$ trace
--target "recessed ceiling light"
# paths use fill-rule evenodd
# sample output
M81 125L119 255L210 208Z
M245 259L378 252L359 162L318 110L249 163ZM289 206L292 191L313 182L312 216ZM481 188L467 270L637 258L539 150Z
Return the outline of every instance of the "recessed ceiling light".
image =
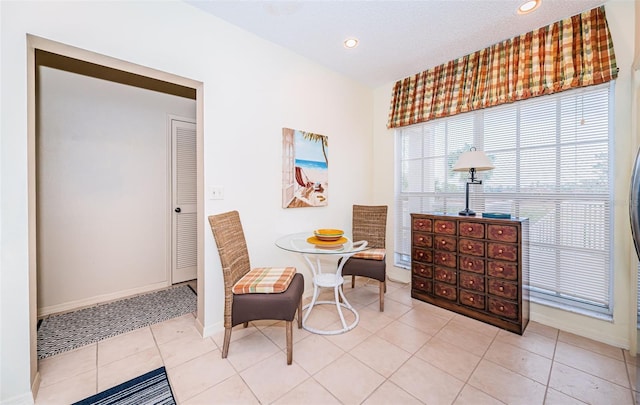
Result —
M541 2L541 0L529 0L522 4L517 10L518 14L527 14L532 12L538 8Z
M353 48L357 47L358 43L358 40L354 38L350 38L344 41L344 46L347 48Z

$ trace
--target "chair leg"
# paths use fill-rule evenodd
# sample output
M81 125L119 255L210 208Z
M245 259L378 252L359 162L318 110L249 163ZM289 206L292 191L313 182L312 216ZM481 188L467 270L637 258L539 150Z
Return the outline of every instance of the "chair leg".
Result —
M243 322L243 327L246 328L248 327L249 322L245 322L244 324Z
M352 280L351 278L352 284L352 288L354 288L355 284L355 275L352 275Z
M231 336L232 328L228 327L230 328L225 328L225 333L224 337L222 355L222 359L227 358L228 352Z
M379 287L379 294L380 308L380 312L384 312L384 294L386 291L386 283L381 281Z
M292 363L292 351L293 349L292 344L293 346L292 339L292 326L293 322L291 321L286 321L286 337L287 359L287 365L291 365Z
M299 302L297 311L298 313L297 317L298 329L301 329L302 327L303 310L302 307L302 297Z

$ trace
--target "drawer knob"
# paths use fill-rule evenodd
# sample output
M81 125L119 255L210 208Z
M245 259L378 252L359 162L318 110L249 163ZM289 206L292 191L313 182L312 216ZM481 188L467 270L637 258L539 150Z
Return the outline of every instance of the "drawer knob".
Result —
M499 310L502 311L504 311L504 306L499 306Z
M425 284L424 286L424 283L422 283L418 286L421 288L424 288Z
M421 242L425 241L424 240L424 238L423 237L419 237L418 241Z
M472 245L468 245L467 248L469 250L473 249L472 248Z
M421 252L419 252L418 255L420 257L422 257L424 254Z
M473 263L469 262L468 261L467 266L468 268L472 268L473 267Z
M447 295L447 291L446 290L442 290L441 293L443 295Z
M475 284L474 283L474 280L470 280L469 283L471 285Z
M445 229L446 227L446 225L444 224L440 226L442 227L440 228Z
M503 233L502 229L501 231L500 229L498 232L499 235L502 235Z
M446 262L446 258L444 255L442 258L443 263L445 260Z
M469 297L469 301L472 302L474 302L474 298L473 297Z
M442 240L441 243L442 245L446 245L446 241L444 240Z
M503 249L499 249L498 252L500 254L504 253L503 252Z
M504 270L504 268L502 267L498 267L498 272L503 272Z
M474 229L471 227L469 227L468 230L470 232Z
M499 291L502 291L500 292L504 291L504 287L502 286L500 286L499 289Z

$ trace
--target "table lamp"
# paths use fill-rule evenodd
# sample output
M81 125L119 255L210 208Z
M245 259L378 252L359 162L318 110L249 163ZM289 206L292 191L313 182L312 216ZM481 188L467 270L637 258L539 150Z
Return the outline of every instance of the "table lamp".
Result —
M476 215L476 213L469 209L469 184L482 184L482 180L476 179L475 175L476 171L487 171L495 168L492 163L483 151L478 151L475 147L471 147L470 151L464 152L461 154L458 160L454 165L452 169L454 171L469 171L470 175L470 179L466 182L465 209L459 212L459 215L470 216Z

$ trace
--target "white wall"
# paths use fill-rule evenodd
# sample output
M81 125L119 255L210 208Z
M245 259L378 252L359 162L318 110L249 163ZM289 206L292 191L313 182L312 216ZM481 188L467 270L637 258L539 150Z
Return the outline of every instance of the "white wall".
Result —
M395 142L394 131L386 129L393 83L374 89L374 104L373 111L374 133L373 141L375 162L371 178L375 204L387 205L389 207L386 237L387 253L393 253L395 249L395 228L396 224L395 201ZM387 254L387 275L392 280L405 283L410 283L410 272L403 268L395 267L393 254Z
M636 148L636 140L631 137L631 66L633 57L635 32L634 2L626 0L612 0L606 3L605 10L615 49L617 63L620 70L615 89L615 176L616 180L614 254L615 264L613 286L613 305L614 311L613 322L598 319L534 304L531 305L531 319L557 328L621 347L629 347L631 339L634 335L635 325L630 324L631 314L636 308L631 298L635 285L629 283L630 273L636 269L630 259L635 255L631 241L628 211L629 184L632 161ZM374 144L389 145L395 131L386 129L387 118L393 82L376 89L374 95ZM394 187L385 178L392 172L394 156L388 153L388 148L377 149L374 158L374 178L386 180L374 182L374 196L383 196ZM396 274L408 282L410 278L409 272L397 269ZM388 236L388 241L393 241L393 235ZM391 199L387 196L386 201L392 203Z
M240 210L253 264L295 264L310 280L303 261L274 247L274 238L285 233L336 224L350 230L351 203L387 203L390 207L388 245L393 250L393 132L385 128L391 89L391 83L373 91L180 2L17 2L1 1L0 6L0 203L0 325L0 403L30 402L29 261L27 127L27 33L203 82L205 186L224 185L225 200L207 200L202 221L205 226L205 326L208 332L221 326L223 293L220 265L205 216L232 209ZM280 209L281 127L309 130L329 136L329 206L324 208ZM616 146L619 199L616 243L621 254L631 255L625 207L632 148L629 138L629 103L623 87L629 88L627 61L633 47L633 2L609 1L607 11L621 71L617 86ZM573 314L559 314L557 319L563 329L583 330L585 335L624 344L628 327L622 319L629 311L629 289L621 278L631 271L627 258L616 267L615 323L588 320ZM533 306L533 318L543 318L545 309ZM389 269L396 279L404 270Z
M68 310L168 285L170 265L167 255L170 247L170 141L168 115L175 115L195 120L197 103L193 100L41 66L39 75L38 134L37 138L38 198L38 314L42 315Z
M205 247L204 251L205 331L209 333L222 326L223 287L220 266L206 216L232 209L240 210L253 265L293 263L310 280L304 262L291 254L277 249L273 241L286 232L310 230L328 223L350 229L351 205L356 202L369 202L372 198L370 175L372 167L372 94L371 90L281 48L259 39L181 2L169 1L147 2L4 2L0 3L1 153L1 240L0 300L2 327L0 333L0 402L27 402L30 397L29 260L29 238L27 134L27 33L202 82L204 105L204 186L219 185L224 187L225 200L207 200L201 221L204 226ZM283 127L317 132L329 136L329 206L322 208L281 209L281 135Z

